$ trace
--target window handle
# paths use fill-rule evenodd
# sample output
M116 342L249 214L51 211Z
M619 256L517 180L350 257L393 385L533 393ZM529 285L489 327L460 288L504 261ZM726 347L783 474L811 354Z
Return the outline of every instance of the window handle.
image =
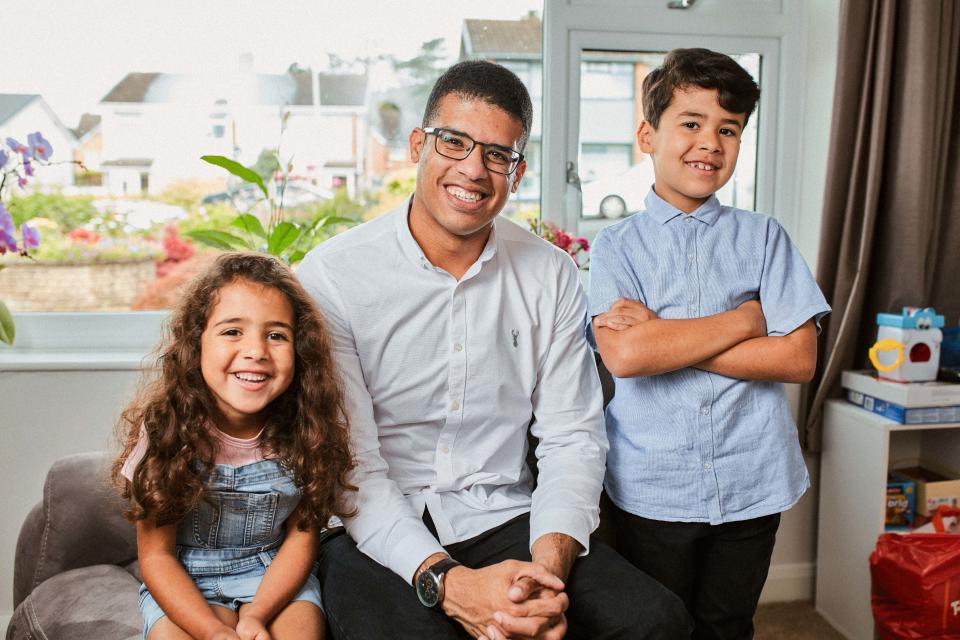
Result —
M668 9L680 9L684 10L688 9L693 6L696 0L670 0L667 4Z

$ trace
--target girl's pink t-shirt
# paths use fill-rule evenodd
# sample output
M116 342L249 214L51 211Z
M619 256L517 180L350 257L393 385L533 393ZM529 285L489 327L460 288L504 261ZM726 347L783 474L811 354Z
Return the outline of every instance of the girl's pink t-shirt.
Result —
M215 464L221 464L235 466L240 466L263 460L264 458L260 444L262 430L254 437L247 439L236 438L225 433L211 425L210 429L211 433L218 442ZM146 454L148 443L148 438L145 427L141 425L137 444L124 463L120 473L128 480L132 480L135 469Z

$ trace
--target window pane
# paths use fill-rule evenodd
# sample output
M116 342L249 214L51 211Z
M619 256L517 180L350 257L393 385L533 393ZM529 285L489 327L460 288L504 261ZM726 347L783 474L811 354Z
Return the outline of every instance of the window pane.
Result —
M15 174L4 185L2 199L18 224L28 221L42 237L31 261L8 252L0 258L0 296L13 311L94 311L163 308L176 300L176 288L205 266L216 251L199 241L209 229L236 235L238 247L264 248L265 242L230 224L241 213L251 213L267 226L272 212L259 187L199 158L216 155L251 169L266 185L275 210L282 201L285 218L303 223L332 215L352 221L328 225L296 247L304 251L328 237L398 206L413 189L416 167L409 161L408 135L420 123L430 87L444 69L460 59L491 59L510 67L529 88L535 104L534 124L526 150L527 173L504 214L539 216L542 0L494 0L480 5L462 0L422 0L414 11L405 3L293 0L279 13L260 3L203 3L175 0L159 5L142 1L104 0L95 12L67 3L24 4L5 42L11 51L30 51L30 63L8 65L0 79L0 145L9 136L26 143L26 135L40 130L54 149L50 167L34 161L26 189L18 188ZM20 171L18 154L8 154L7 172ZM36 33L57 46L37 47Z
M581 66L580 121L580 151L578 164L582 190L582 218L616 219L643 209L643 200L654 181L653 170L649 157L641 152L636 141L636 131L643 118L642 83L648 72L661 64L667 52L637 52L583 51ZM731 179L716 195L723 204L753 210L755 203L757 133L758 116L756 111L751 117L742 135L740 152L736 171ZM760 55L755 53L730 53L731 57L747 70L759 84L760 72Z

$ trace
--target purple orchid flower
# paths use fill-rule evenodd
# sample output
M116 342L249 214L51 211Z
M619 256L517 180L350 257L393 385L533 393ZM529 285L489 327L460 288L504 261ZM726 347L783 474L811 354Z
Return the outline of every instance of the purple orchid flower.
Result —
M23 154L28 152L28 148L20 143L15 139L11 137L7 137L6 142L7 146L15 152Z
M0 203L0 230L12 236L15 231L15 226L11 215L1 201Z
M39 247L40 241L40 236L38 231L34 228L29 226L25 223L21 224L21 236L23 247L23 251L27 251L31 249L35 249Z
M24 156L23 166L26 176L30 177L34 176L34 173L32 165L28 156Z
M28 145L32 156L36 159L46 161L52 154L52 145L43 136L39 131L28 135Z
M8 154L0 148L0 169L1 171L6 164L8 160Z
M1 202L0 205L0 255L5 254L8 250L14 252L18 251L16 240L14 236L15 227L11 216Z
M18 252L18 249L15 237L4 230L0 228L0 255L5 254L8 250L15 253Z

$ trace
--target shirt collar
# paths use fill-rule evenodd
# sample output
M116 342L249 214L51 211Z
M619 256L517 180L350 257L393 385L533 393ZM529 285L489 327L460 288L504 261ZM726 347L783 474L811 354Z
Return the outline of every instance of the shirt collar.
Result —
M676 217L688 215L709 225L714 223L721 210L721 206L715 194L711 195L704 203L690 214L686 214L664 200L651 188L645 199L645 211L661 224L665 224Z
M409 214L414 195L412 193L401 207L397 210L398 214L396 219L398 239L402 250L408 259L419 267L431 269L435 268L426 257L421 247L413 236L409 226ZM498 245L496 229L501 217L497 216L494 220L489 237L478 259L465 275L464 279L475 273L478 266L489 260L496 254Z

